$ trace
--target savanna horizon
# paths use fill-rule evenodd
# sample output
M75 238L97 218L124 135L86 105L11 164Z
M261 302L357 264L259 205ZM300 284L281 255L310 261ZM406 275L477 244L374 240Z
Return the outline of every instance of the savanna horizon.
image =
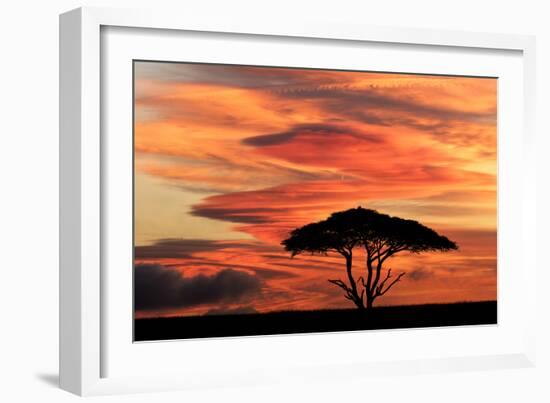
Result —
M251 315L273 314L296 313L321 313L327 311L336 312L355 311L357 310L348 303L345 307L310 309L291 309L268 311L262 312L250 309L237 309L233 311L213 310L205 312L201 314L179 314L167 315L163 314L159 315L139 315L135 316L135 320L144 319L156 319L160 318L173 319L189 317L207 316L208 317L218 316ZM487 299L489 300L472 300L454 301L446 303L444 302L431 302L419 304L414 303L410 304L397 305L393 304L384 304L383 300L376 304L373 310L377 308L403 308L429 306L438 306L442 307L447 306L457 305L497 303L496 300ZM365 312L365 318L368 318L368 312ZM496 323L496 322L487 322L487 324ZM495 313L496 316L496 308Z
M245 313L237 315L214 315L137 318L134 323L134 341L160 340L214 337L230 337L239 336L350 331L455 326L490 325L497 324L497 301L482 301L480 302L462 302L446 304L434 304L376 307L364 312L352 308L303 311L279 311L264 313Z
M354 307L328 279L345 278L345 263L339 254L291 256L280 244L295 228L327 218L332 213L360 206L395 216L418 221L459 244L457 251L398 254L387 262L387 267L406 275L389 293L376 300L375 307L496 300L496 79L216 65L135 62L135 318L287 311L309 311ZM358 277L364 273L365 251L358 247L354 252L353 270Z

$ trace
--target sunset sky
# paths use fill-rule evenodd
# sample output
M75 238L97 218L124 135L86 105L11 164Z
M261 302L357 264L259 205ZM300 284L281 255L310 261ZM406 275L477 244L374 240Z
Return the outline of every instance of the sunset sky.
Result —
M293 228L329 217L330 213L360 206L419 221L458 243L459 250L446 253L404 254L389 260L385 266L408 274L390 292L376 301L376 306L442 302L496 300L496 157L497 79L179 63L135 62L135 288L136 316L187 315L302 309L354 307L328 279L344 279L344 260L340 255L291 257L280 244ZM360 254L354 261L354 272L358 277L365 268Z

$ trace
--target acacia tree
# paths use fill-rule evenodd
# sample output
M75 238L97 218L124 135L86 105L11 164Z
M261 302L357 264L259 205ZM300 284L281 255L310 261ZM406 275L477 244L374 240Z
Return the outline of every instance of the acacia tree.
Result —
M333 279L327 280L344 290L344 297L350 300L360 309L371 309L375 299L387 293L406 274L402 272L393 278L390 267L382 275L384 263L390 258L401 252L406 252L418 254L422 252L457 250L457 244L416 221L394 217L369 209L359 207L333 214L325 220L303 226L292 231L289 237L282 242L286 250L291 252L292 256L305 253L326 255L330 252L335 252L345 257L347 280ZM363 247L366 253L364 274L355 279L353 272L353 250L357 247Z

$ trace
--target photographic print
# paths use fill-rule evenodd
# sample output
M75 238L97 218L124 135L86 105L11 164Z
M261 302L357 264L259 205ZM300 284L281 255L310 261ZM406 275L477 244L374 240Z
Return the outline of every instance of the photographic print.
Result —
M139 341L490 324L497 324L497 78L152 61L134 61L134 341Z

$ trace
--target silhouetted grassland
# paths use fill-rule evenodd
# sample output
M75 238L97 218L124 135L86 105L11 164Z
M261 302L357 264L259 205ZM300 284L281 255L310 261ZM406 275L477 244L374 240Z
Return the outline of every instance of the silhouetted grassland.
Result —
M497 301L487 301L485 302L466 302L462 303L377 307L366 313L355 309L345 309L302 311L287 311L234 315L157 318L135 319L135 341L140 341L238 336L282 334L343 331L383 329L414 328L470 325L497 324Z

